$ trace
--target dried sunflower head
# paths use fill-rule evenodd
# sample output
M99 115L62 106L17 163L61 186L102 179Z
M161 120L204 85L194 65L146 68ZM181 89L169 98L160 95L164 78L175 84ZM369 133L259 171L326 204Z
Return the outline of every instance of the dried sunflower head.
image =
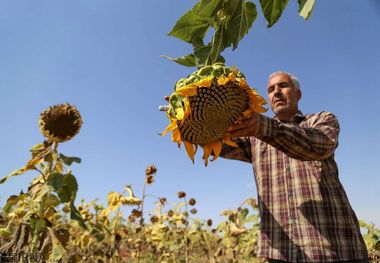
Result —
M175 90L171 95L169 99L169 105L166 112L169 119L170 123L161 135L164 135L172 130L172 141L180 145L183 141L187 153L192 161L199 145L203 146L204 152L203 158L207 166L209 156L213 153L215 159L219 156L223 142L232 146L237 146L231 139L225 135L229 126L233 124L241 114L248 116L254 112L265 112L266 110L263 106L266 102L255 90L249 87L245 79L244 75L235 68L226 67L221 63L216 63L211 66L206 66L193 73L186 78L180 79L175 86Z
M72 139L79 131L82 125L82 119L80 113L76 108L76 107L66 103L67 104L62 104L51 106L40 114L39 125L40 130L47 139L51 141L58 142L63 142Z

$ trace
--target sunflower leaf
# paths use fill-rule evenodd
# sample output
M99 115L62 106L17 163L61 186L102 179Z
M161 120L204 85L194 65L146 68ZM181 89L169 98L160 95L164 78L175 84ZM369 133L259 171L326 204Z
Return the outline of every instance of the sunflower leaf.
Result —
M2 184L6 182L9 178L13 176L17 176L22 174L26 172L28 169L25 168L27 167L24 167L13 171L8 175L4 177L1 179L0 180L0 184Z
M195 56L193 54L189 54L181 57L173 58L168 56L162 55L161 57L168 59L177 63L178 64L189 67L192 67L197 65L196 63Z
M211 49L208 55L207 62L206 60L206 65L211 65L215 63L223 50L227 47L228 47L230 42L229 43L228 36L226 30L226 23L225 21L220 24L216 30L212 40Z
M260 0L260 2L261 8L265 18L267 21L267 26L268 28L274 25L279 19L288 2L288 0Z
M66 156L61 153L60 152L59 159L60 160L67 165L71 166L70 165L74 162L77 163L81 163L81 158L77 157L74 157Z
M241 0L235 0L236 4L235 4L231 6L235 7L233 11L232 9L231 17L226 24L228 40L233 43L233 50L237 48L239 42L248 32L255 20L257 16L257 12L256 5L252 2L248 2Z
M71 202L70 203L70 219L76 220L79 224L82 227L86 229L87 229L87 226L86 226L82 217L80 213L75 206L73 201Z
M315 0L298 0L299 7L298 11L299 15L303 17L306 20L308 20L310 17L312 13L312 10L314 6L315 2Z
M211 17L215 15L216 13L221 7L224 1L222 0L202 0L199 2L199 6L195 6L197 7L196 10L200 16L207 17Z
M186 42L191 43L194 37L198 36L203 39L207 31L210 26L210 21L207 17L203 17L199 15L192 9L186 13L177 21L172 30L168 35L176 37Z

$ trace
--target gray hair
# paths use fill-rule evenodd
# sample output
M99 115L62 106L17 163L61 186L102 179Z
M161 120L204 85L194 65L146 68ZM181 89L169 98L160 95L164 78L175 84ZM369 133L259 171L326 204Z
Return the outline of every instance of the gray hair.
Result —
M269 79L270 79L277 75L284 74L290 77L294 88L298 90L300 90L300 85L299 81L297 77L291 73L284 71L276 71L269 75Z

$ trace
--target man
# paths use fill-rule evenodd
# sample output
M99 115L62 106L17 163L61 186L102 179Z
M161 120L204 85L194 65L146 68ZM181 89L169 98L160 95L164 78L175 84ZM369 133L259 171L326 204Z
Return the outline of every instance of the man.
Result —
M301 98L301 92L298 80L292 74L285 72L276 72L270 75L267 88L270 107L275 114L275 118L269 118L261 114L257 113L250 117L242 119L228 130L229 135L238 143L239 148L223 145L222 156L226 158L236 159L252 163L257 187L259 207L261 220L258 256L266 258L271 262L367 262L368 255L366 247L361 235L357 218L349 202L343 187L338 178L338 170L334 157L334 152L338 144L339 124L333 113L325 112L303 115L298 108L298 102Z

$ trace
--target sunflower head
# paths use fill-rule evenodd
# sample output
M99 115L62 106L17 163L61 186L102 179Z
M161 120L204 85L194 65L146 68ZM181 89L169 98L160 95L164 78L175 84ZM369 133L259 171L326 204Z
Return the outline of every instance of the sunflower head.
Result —
M237 146L230 138L225 136L228 127L234 123L242 113L247 117L254 112L265 112L266 110L263 106L266 102L255 90L249 87L243 74L234 67L227 67L221 63L216 63L210 66L206 66L190 74L187 78L183 78L176 82L175 86L175 90L169 98L169 105L167 109L167 113L170 123L164 131L162 135L172 131L172 141L180 145L183 141L187 153L193 162L199 144L203 147L204 151L203 158L207 166L209 156L213 154L215 160L220 154L222 142L233 146Z
M40 130L42 133L48 140L56 142L63 142L72 139L79 131L82 125L82 119L80 113L76 108L76 107L66 103L67 104L62 104L51 106L40 114L39 125Z

